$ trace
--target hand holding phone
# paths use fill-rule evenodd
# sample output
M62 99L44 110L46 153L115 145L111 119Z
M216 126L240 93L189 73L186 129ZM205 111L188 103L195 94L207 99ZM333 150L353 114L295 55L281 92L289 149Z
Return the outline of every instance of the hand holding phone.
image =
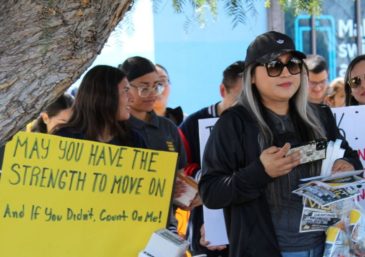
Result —
M286 143L283 147L272 146L264 150L263 150L260 156L260 160L265 169L265 171L269 176L273 178L285 175L291 171L295 167L300 164L300 154L296 152L290 155L286 155L290 148L290 144Z
M325 139L317 139L317 140L309 142L303 145L291 148L287 153L286 156L290 155L291 154L296 151L299 151L301 155L300 162L300 164L311 162L318 160L325 159L326 157L327 140Z

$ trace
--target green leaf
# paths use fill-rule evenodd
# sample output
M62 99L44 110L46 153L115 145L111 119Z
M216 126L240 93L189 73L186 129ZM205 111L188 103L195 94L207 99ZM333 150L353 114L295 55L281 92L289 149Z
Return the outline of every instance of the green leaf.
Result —
M173 9L178 13L184 13L186 17L190 17L186 24L190 24L195 21L199 23L200 26L204 26L206 21L206 16L209 12L213 18L216 19L218 15L218 0L172 0ZM226 14L232 18L233 27L235 27L239 24L245 24L248 15L256 15L257 13L255 8L255 4L257 1L262 2L262 0L222 0ZM317 15L321 12L322 0L278 0L283 11L292 11L296 15L302 12ZM193 10L193 12L190 16L185 12L185 7L189 3ZM263 5L267 8L271 8L272 0L265 0ZM154 6L158 6L158 2L162 0L154 0Z

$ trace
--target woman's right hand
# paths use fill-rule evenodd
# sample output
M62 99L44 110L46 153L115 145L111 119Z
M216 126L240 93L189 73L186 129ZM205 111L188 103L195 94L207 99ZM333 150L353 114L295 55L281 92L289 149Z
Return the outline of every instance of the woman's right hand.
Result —
M209 247L210 242L205 240L205 228L204 223L201 227L200 232L201 233L200 244L201 245L207 248L208 250L213 251L221 251L227 248L227 246L226 245L210 246Z
M282 147L272 146L266 149L262 152L260 156L260 160L264 167L266 172L269 176L273 178L277 177L282 176L290 172L292 169L300 164L300 152L298 151L286 156L291 146L288 142Z

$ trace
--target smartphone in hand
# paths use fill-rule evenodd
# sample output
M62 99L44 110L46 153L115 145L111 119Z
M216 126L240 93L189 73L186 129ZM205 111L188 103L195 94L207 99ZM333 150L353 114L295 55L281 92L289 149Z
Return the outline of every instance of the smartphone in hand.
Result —
M325 139L317 139L317 140L305 143L305 144L299 146L295 146L290 149L287 154L288 155L289 155L296 151L300 151L301 156L300 160L300 164L311 162L318 160L324 159L326 158L327 140Z

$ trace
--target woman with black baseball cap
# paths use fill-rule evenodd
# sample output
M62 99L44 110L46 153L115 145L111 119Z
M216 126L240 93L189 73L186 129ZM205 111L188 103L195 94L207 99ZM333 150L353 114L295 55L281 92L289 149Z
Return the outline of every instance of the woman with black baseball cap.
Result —
M226 222L230 244L230 257L310 257L319 257L323 256L324 240L324 232L299 233L299 226L303 208L302 199L291 192L298 187L300 178L320 175L321 160L300 164L301 155L298 151L288 155L291 145L301 144L325 137L329 140L343 139L342 148L346 149L345 158L337 160L332 167L333 171L361 169L361 164L356 153L341 136L329 108L322 105L310 105L307 101L307 74L303 61L305 54L296 50L292 39L286 35L275 31L271 31L258 36L247 48L244 82L245 87L239 99L239 104L226 111L218 121L207 143L203 161L203 175L199 184L200 194L205 205L210 208L224 208Z

